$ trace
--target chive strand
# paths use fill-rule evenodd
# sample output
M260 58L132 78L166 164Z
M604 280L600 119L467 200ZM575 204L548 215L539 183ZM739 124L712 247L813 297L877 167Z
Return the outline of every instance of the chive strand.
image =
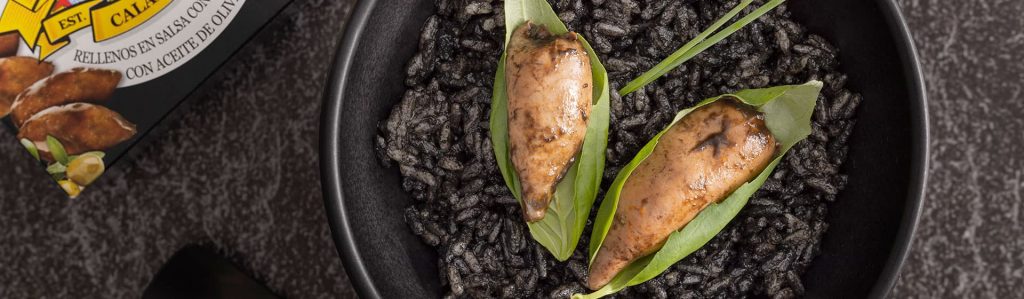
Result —
M691 49L706 39L745 8L751 4L754 0L744 0L726 14L720 18L705 30L689 41L651 69L629 83L618 91L620 95L624 95L628 94L658 78L672 69L671 63L677 60L684 55Z
M759 8L750 14L742 18L735 23L699 44L683 55L683 58L673 64L672 68L674 68L686 61L697 55L726 38L776 7L786 0L773 0Z
M624 96L652 82L707 49L721 41L781 4L786 0L773 0L760 7L750 14L745 16L714 35L707 37L716 31L725 23L750 4L753 0L744 0L732 10L714 23L707 29L650 70L630 82L619 91L620 95Z

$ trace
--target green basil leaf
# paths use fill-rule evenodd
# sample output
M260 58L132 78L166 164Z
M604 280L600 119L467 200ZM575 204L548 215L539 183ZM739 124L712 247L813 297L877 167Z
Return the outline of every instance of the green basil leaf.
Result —
M67 169L65 165L64 165L60 163L57 162L50 164L46 169L47 172L52 175L57 174L61 174L66 173Z
M532 237L552 253L555 258L561 261L567 260L575 250L598 192L604 167L610 115L607 71L588 42L580 35L580 39L590 58L594 85L594 104L582 148L575 161L556 188L555 196L543 220L528 224ZM504 71L506 55L502 54L495 77L490 116L491 139L498 165L504 180L515 198L521 201L521 187L509 155L507 98ZM506 0L504 6L506 29L505 43L507 44L513 30L528 20L545 27L554 34L561 34L568 31L546 0Z
M753 180L743 185L718 204L712 204L680 230L671 234L663 247L653 254L632 263L617 275L609 284L591 294L577 294L572 297L578 299L599 298L619 291L626 287L642 283L662 273L668 268L703 246L722 230L743 208L752 194L757 191L772 172L787 151L811 133L811 118L822 83L818 81L812 81L805 84L746 90L704 100L693 107L680 111L672 123L645 145L634 159L622 169L610 187L599 210L590 242L590 261L596 256L612 223L622 186L636 167L649 156L666 130L695 109L723 98L734 98L755 107L765 115L766 125L781 146L780 150L773 161Z
M53 137L48 135L46 141L49 151L56 161L62 164L67 165L70 161L66 151L60 141Z
M685 44L668 57L654 67L628 83L618 91L620 95L626 95L652 82L697 55L726 38L784 2L786 0L773 0L769 2L709 38L708 37L750 4L753 0L743 0L743 1L701 33L693 39Z
M36 160L40 160L40 157L38 149L34 143L31 140L23 138L19 140L21 143L26 149Z

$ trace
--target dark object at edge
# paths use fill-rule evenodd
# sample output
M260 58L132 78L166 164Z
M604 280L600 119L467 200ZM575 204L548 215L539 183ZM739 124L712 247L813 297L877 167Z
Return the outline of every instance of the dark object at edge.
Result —
M143 293L142 299L210 298L235 299L274 299L279 298L264 286L242 272L231 263L208 249L197 247L186 247L175 254L162 268L155 276L150 284Z

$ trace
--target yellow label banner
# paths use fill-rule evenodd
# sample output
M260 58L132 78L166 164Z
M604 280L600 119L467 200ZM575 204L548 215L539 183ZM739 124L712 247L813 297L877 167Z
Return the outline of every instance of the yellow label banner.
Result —
M42 25L48 36L52 40L61 39L79 30L89 27L91 22L89 10L103 0L94 0L81 3L75 6L62 10L57 13L52 15L43 21Z
M71 43L68 39L60 39L49 37L47 33L43 32L39 38L37 44L39 50L40 60L45 59L45 57L48 57L62 48Z
M13 0L13 2L14 2L30 9L34 9L33 10L36 8L35 6L37 2L38 1L30 0Z
M39 60L44 60L49 56L70 44L68 35L91 26L94 40L99 42L113 38L129 31L145 23L173 2L173 0L95 0L85 1L66 8L57 8L54 0L13 0L6 5L0 15L0 33L17 32L26 42L31 49L39 48L40 55Z
M33 1L28 0L22 1L11 2L6 5L0 17L0 32L17 31L28 44L29 47L34 48L36 42L40 35L41 23L49 14L49 9L53 6L54 0L45 0ZM27 2L33 2L29 6Z
M94 40L98 42L112 38L124 33L144 23L170 4L172 0L121 0L92 10Z

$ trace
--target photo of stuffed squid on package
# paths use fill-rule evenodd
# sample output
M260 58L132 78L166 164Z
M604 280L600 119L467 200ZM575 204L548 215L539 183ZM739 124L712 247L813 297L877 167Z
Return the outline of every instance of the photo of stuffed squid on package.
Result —
M20 142L30 155L69 196L76 197L122 157L186 98L289 1L201 0L0 0L0 120L17 135L17 140L0 140L0 142Z

